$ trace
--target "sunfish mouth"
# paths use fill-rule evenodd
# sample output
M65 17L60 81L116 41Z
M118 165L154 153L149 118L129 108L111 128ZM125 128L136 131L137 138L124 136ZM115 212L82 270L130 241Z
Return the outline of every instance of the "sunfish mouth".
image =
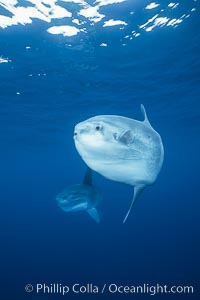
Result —
M76 133L75 131L73 137L74 141L77 141L78 137L77 131Z
M79 125L76 125L74 129L74 132L73 137L75 141L76 139L77 141L78 137L80 137L81 133L82 133L86 130L80 129Z

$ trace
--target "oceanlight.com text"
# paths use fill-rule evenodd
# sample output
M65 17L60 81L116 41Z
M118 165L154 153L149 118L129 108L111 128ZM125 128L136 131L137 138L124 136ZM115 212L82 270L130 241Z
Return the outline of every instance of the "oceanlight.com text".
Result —
M71 284L52 283L46 284L48 283L36 283L35 285L31 284L25 284L25 291L28 293L34 293L39 295L44 294L59 294L63 296L70 294L130 294L144 294L152 296L160 294L160 295L169 294L194 294L194 286L188 285L177 285L179 286L171 285L162 285L158 284L158 283L154 285L147 283L140 285L122 285L114 283L95 284L91 283L82 284L78 283Z

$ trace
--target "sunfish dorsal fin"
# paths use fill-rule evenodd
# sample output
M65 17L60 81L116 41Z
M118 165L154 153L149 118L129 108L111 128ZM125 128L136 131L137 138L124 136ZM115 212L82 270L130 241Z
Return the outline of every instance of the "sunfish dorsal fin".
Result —
M86 211L88 212L88 213L93 219L94 220L98 223L100 223L100 220L98 212L96 208L92 208Z
M88 185L92 185L92 172L90 168L88 167L85 173L84 179L83 180L83 184Z
M134 189L134 194L131 204L127 213L124 219L123 223L125 223L128 217L133 206L133 205L141 192L142 192L145 187L145 185L137 185L139 186L135 186Z
M143 104L140 105L140 106L142 114L143 114L144 120L143 122L147 125L149 125L151 128L151 125L148 119L145 108Z

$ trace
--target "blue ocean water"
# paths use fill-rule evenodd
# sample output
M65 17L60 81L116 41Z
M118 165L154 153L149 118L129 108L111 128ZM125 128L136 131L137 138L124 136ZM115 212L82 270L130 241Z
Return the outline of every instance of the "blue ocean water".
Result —
M150 1L123 1L103 7L100 12L106 14L107 18L124 20L128 25L121 25L105 27L98 22L84 25L85 31L73 36L54 35L47 32L50 24L35 18L33 24L5 26L0 29L0 68L1 200L0 220L1 228L1 299L23 299L94 298L102 296L93 294L73 294L67 295L26 293L23 287L27 284L47 283L71 284L75 283L100 285L114 283L121 285L163 284L170 285L194 285L194 294L186 295L158 295L157 299L164 297L168 299L199 299L200 291L200 233L199 214L200 210L199 197L200 105L199 101L200 89L200 32L199 1L180 1L178 8L170 11L169 1L160 1L159 12L166 7L165 14L172 20L187 14L195 8L189 17L183 17L177 26L165 26L164 20L151 30L144 30L138 26L152 18L151 11L144 8ZM82 181L86 166L76 151L73 140L74 126L79 122L98 114L115 114L141 120L140 103L144 104L151 124L161 135L165 150L165 157L163 167L154 185L146 189L136 203L126 223L121 224L133 197L133 187L110 181L94 173L94 183L103 190L104 200L99 206L101 223L97 224L85 213L65 213L57 205L55 197L65 187ZM148 299L150 295L108 294L101 297ZM62 2L62 7L70 8L75 19L79 1ZM64 18L51 20L51 27L66 24ZM8 8L0 2L0 14L10 16ZM27 7L27 1L18 1L18 5ZM140 36L134 36L136 29L140 28ZM88 1L88 5L95 6L95 1Z

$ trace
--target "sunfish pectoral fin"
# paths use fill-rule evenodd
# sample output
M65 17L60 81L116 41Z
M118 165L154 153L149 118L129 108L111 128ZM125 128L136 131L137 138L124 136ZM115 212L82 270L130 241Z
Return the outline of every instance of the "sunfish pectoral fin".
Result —
M98 223L100 223L100 220L98 212L96 208L92 208L88 210L87 209L87 213Z
M139 186L135 186L134 189L134 194L131 204L127 213L124 219L123 223L125 223L128 217L133 206L133 205L140 194L144 189L145 187L145 185L137 185Z
M134 138L133 133L131 130L128 130L124 132L119 136L118 140L123 144L126 145L130 145L133 141Z
M86 170L85 175L83 180L83 184L88 185L92 185L92 172L90 168L88 167Z
M140 105L140 106L142 114L143 114L144 120L143 122L147 125L149 125L151 128L151 125L148 119L145 108L143 104Z

